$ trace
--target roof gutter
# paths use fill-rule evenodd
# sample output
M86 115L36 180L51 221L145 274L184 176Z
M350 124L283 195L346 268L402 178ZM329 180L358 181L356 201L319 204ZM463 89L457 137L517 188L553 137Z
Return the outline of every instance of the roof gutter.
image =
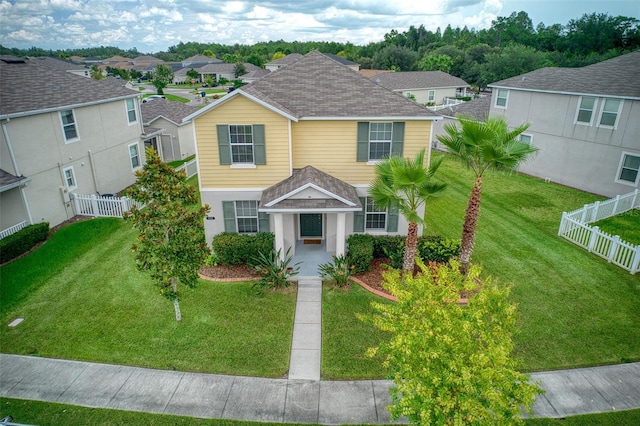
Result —
M106 99L79 104L74 104L29 111L17 112L16 113L0 114L0 119L4 119L17 118L34 115L42 114L51 112L62 111L76 108L85 107L107 103L141 96L141 94L133 93L134 94L119 97L115 98Z
M640 97L615 95L599 93L589 93L581 92L561 91L551 90L535 89L523 88L506 86L494 85L491 84L486 87L488 87L500 89L515 90L532 92L552 94L572 95L577 96L585 96L602 97L620 99L640 100Z
M22 179L20 180L4 186L0 187L0 193L3 192L16 188L24 186L32 180L30 177L22 177Z
M319 117L311 116L309 117L302 117L298 120L303 121L352 121L356 120L363 121L387 121L391 120L398 121L422 121L441 120L444 118L441 116L367 116L345 117Z

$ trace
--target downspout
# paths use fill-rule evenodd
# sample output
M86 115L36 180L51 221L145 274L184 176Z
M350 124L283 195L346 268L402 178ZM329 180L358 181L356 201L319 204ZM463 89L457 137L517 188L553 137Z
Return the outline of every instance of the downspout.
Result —
M2 121L2 130L8 149L9 153L14 169L16 176L22 176L20 172L10 140L6 126L10 119L5 120L7 121ZM29 220L29 224L34 224L33 219L28 202L25 191L25 186L21 186L20 191L21 197Z
M91 150L88 150L88 154L90 162L91 170L95 189L96 187L96 191L99 195L101 192L98 184L97 173L95 168L95 164L93 155Z
M289 119L288 122L288 129L289 159L289 176L292 176L293 163L292 152L292 134L291 119Z

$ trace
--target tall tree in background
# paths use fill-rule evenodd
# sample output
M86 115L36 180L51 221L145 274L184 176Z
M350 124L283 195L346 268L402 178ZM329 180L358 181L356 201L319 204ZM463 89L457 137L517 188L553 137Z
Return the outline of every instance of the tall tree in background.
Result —
M430 166L424 166L425 149L421 149L416 155L414 159L405 158L397 155L393 155L377 164L375 170L375 178L369 188L369 194L376 206L386 209L397 208L408 222L408 227L403 260L403 274L412 274L414 270L415 260L417 249L418 225L426 223L419 213L420 208L425 205L428 198L439 194L446 188L447 184L431 181L441 163L443 157L432 161Z
M153 76L152 84L157 88L157 94L161 95L164 94L163 89L167 87L170 84L174 77L174 75L170 67L164 64L158 64L155 69Z
M437 136L438 141L445 145L452 154L458 157L465 166L472 170L475 175L475 181L472 188L465 214L462 232L460 252L461 270L466 274L470 266L470 260L475 241L475 235L480 209L481 198L484 173L488 170L497 170L514 171L523 162L532 156L538 149L526 143L520 142L518 138L529 126L528 122L510 130L506 120L503 116L489 117L483 122L464 116L458 116L459 127L453 123L449 123L444 126L446 134Z
M178 283L194 287L198 279L198 271L209 255L209 249L205 241L203 222L209 208L208 204L197 209L193 207L199 200L194 187L187 185L185 171L177 172L168 164L163 162L152 148L147 148L146 153L147 161L142 170L136 172L136 184L126 192L128 197L147 206L142 209L135 207L126 215L126 219L132 222L134 228L138 230L137 244L132 247L138 269L149 273L160 289L161 294L173 301L177 322L182 320L179 302Z
M419 64L419 68L424 71L441 71L447 73L450 71L452 64L452 60L449 56L445 55L435 55L431 54L426 56L421 60Z

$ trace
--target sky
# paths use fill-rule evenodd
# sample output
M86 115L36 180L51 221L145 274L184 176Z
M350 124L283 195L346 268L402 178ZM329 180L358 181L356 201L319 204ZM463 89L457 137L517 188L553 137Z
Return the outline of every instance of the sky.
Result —
M488 28L498 16L508 16L513 12L526 11L535 26L541 22L547 26L557 23L564 25L586 13L607 13L613 16L626 16L640 19L640 0L290 0L241 1L217 0L0 0L0 45L11 48L28 48L33 46L52 50L104 46L114 46L127 50L135 47L141 53L151 53L163 51L181 42L219 43L224 45L243 44L249 45L267 41L325 41L348 42L358 45L381 41L390 30L405 31L411 26L424 25L427 30L434 31L439 27L443 30L450 24L453 28L466 26L478 30Z

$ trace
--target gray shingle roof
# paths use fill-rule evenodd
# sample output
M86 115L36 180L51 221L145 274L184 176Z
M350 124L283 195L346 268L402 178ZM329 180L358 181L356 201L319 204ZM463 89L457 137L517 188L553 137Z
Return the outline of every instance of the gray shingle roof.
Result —
M355 188L347 183L311 166L307 166L301 169L294 169L292 176L264 190L261 197L260 206L260 210L299 209L307 209L311 210L324 209L350 209L356 211L362 208L358 197ZM266 205L270 203L309 185L313 185L322 189L337 197L328 195L329 198L305 199L299 199L287 198L280 201L271 206ZM341 198L349 202L351 205L342 201L336 197Z
M88 67L80 65L54 58L48 57L35 57L28 60L32 61L37 62L42 65L53 69L57 69L65 71L78 70L87 70Z
M152 101L141 104L141 111L144 125L147 126L152 124L156 120L162 117L177 125L182 125L182 119L198 110L197 108L180 102L160 98Z
M300 59L304 55L302 55L298 53L293 53L277 59L266 64L267 65L277 65L281 66L290 64Z
M36 114L46 110L53 110L111 101L126 98L140 96L139 92L111 82L99 81L41 65L38 61L28 61L24 63L6 63L0 60L0 117ZM38 84L23 84L26 82L38 82Z
M222 63L217 63L213 64L207 64L195 69L199 72L204 74L209 73L234 73L236 64ZM249 72L260 69L260 68L253 64L249 63L244 63L245 68L247 72Z
M312 51L295 62L270 73L261 79L239 90L273 106L296 118L325 118L334 117L338 118L417 117L431 118L438 115L408 99L377 84L349 68L344 66L316 51Z
M21 176L19 177L0 169L0 193L14 188L23 185L32 179Z
M470 85L463 80L441 71L411 71L409 72L388 72L379 74L371 78L375 82L391 90L404 90L429 89L445 87L466 87Z
M581 68L544 68L489 84L489 87L511 88L516 89L563 93L590 94L616 96L627 98L640 98L640 50L634 52Z
M468 102L446 108L439 111L441 114L450 117L454 117L458 115L466 115L483 122L489 114L491 102L491 96L486 96L484 97L474 99Z

